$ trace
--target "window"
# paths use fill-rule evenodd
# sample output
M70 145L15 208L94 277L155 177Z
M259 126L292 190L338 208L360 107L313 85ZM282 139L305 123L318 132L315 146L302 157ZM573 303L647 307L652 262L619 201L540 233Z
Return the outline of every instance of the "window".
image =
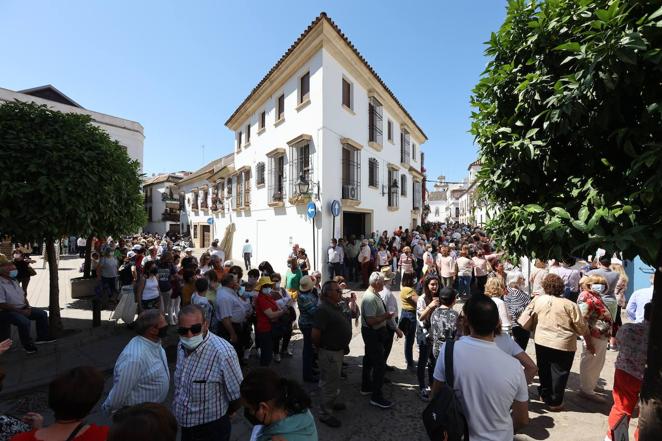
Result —
M346 107L350 109L352 109L352 86L350 82L344 78L342 80L342 104Z
M204 190L200 192L200 208L203 209L207 209L208 207L208 194L207 190Z
M389 119L387 123L387 135L388 141L393 142L393 122Z
M382 105L375 97L370 97L369 102L369 142L373 142L382 145L383 123L383 110Z
M399 198L398 185L398 174L397 170L388 170L388 208L397 208L399 203L398 196Z
M243 206L243 172L235 177L235 200L232 208L239 208Z
M237 150L240 150L242 146L242 133L240 130L237 135Z
M199 209L198 204L198 193L196 189L192 194L192 200L191 205L192 209L196 210Z
M304 142L291 146L289 161L290 168L289 172L290 188L290 195L300 194L297 184L301 179L307 181L312 187L313 170L310 150L310 146L308 142Z
M440 214L440 212L439 207L436 207L435 210L435 215L437 218Z
M216 212L219 211L223 211L224 207L224 189L225 185L224 180L220 180L212 189L213 193L212 194L211 207L212 211Z
M263 186L265 183L265 163L263 162L259 162L256 166L256 185L259 186Z
M276 123L284 118L284 93L277 98L276 109Z
M342 149L342 162L341 166L342 172L342 199L360 200L360 151L352 146L345 144Z
M242 190L242 200L243 204L241 206L245 208L250 208L250 192L251 188L250 181L251 177L250 168L241 174L243 187Z
M260 115L258 127L260 131L261 130L265 129L266 119L266 111L262 111Z
M374 158L369 158L369 186L377 188L379 184L379 162Z
M251 132L251 126L249 122L246 127L246 145L250 144Z
M310 78L310 72L306 72L300 79L299 103L300 104L310 99L309 98L310 86L309 82Z
M407 195L407 176L403 174L403 175L400 176L400 193L402 197L406 197Z
M410 137L409 133L406 129L402 129L400 140L401 142L401 163L406 164L410 163L409 155L410 151Z
M422 183L417 181L413 181L413 209L416 210L421 209Z
M416 153L417 147L415 143L412 143L412 160L415 161L416 161L417 157Z
M229 208L235 208L236 206L236 198L233 197L233 190L232 192L233 186L233 178L231 177L227 179L226 184L226 197L230 199L231 203L231 207Z
M285 159L284 155L269 158L269 186L268 191L269 203L283 202L285 194L284 179L284 167Z

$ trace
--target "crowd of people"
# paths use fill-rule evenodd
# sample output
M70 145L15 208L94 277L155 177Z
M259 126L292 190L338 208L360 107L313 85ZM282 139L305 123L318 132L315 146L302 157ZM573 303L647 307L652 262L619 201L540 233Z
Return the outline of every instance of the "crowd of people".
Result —
M563 411L564 394L579 340L581 345L580 397L598 403L606 402L598 383L608 349L618 350L610 427L635 410L645 362L652 289L634 293L626 300L627 277L620 261L603 253L597 259L578 262L571 257L545 262L537 259L526 272L495 247L483 230L463 225L427 224L421 227L331 240L326 253L326 279L312 269L305 251L296 244L283 260L288 266L282 275L267 261L251 267L252 249L247 241L243 248L244 268L225 258L226 252L217 240L198 257L186 239L139 235L124 239L97 239L91 249L99 256L92 267L102 292L118 301L114 316L130 324L137 334L120 354L114 370L113 387L101 406L115 421L110 430L83 424L85 414L101 398L94 385L97 373L82 367L55 381L82 382L87 391L86 404L76 403L77 414L54 410L57 422L46 428L40 427L38 414L25 417L34 430L13 439L60 439L50 434L72 432L68 440L87 432L90 439L140 439L129 434L131 425L140 422L142 439L167 439L180 428L182 440L228 440L233 416L242 406L245 418L256 426L251 439L317 440L316 422L310 411L313 403L299 382L320 385L318 421L333 428L342 426L341 413L347 406L341 393L354 322L359 327L364 346L360 391L376 408L389 409L394 403L382 389L394 367L388 364L395 337L403 339L407 369L418 382L418 395L429 407L442 406L443 388L449 384L463 408L470 440L506 440L528 423L528 386L538 375L538 398L553 412ZM269 367L293 355L290 341L296 329L302 335L301 378L282 378ZM0 260L0 314L6 314L11 292L20 288L11 260ZM172 379L162 343L172 325L179 336L175 371ZM443 440L449 430L438 420L423 419L431 439ZM172 386L175 393L170 410L162 406ZM525 352L532 338L535 349L535 362ZM58 397L55 406L75 406L65 401L75 397ZM147 429L159 424L160 438L153 438ZM621 325L621 309L626 309L629 323ZM349 287L362 286L360 298ZM255 354L258 366L251 365L250 356ZM49 341L43 332L37 339Z

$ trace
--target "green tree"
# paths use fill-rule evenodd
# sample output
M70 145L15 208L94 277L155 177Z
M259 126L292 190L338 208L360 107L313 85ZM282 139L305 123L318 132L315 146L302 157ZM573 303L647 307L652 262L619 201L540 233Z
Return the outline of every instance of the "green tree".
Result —
M558 0L536 1L513 0L508 3L507 16L500 30L491 36L486 53L491 59L474 91L472 131L479 146L481 190L499 211L487 228L510 253L555 259L570 254L591 254L599 246L610 252L622 251L625 258L640 257L657 268L647 369L641 395L643 401L639 424L642 440L652 440L661 433L662 353L662 164L662 8L659 0Z
M62 329L59 300L58 269L55 254L55 240L70 234L120 234L134 232L144 224L145 216L140 195L141 181L138 162L130 159L124 147L111 139L106 132L92 124L89 116L52 110L43 105L14 101L0 106L0 163L4 166L0 177L0 232L11 236L18 241L45 241L50 277L49 312L51 332L57 336Z

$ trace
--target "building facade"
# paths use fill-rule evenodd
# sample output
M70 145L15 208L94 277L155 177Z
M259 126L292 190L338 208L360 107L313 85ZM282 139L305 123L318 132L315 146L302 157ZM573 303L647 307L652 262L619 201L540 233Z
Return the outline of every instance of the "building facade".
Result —
M277 270L285 270L287 254L295 243L306 249L312 265L319 270L325 268L327 247L332 237L367 236L376 231L418 226L421 221L423 181L421 146L428 138L398 100L335 24L323 12L304 32L227 120L226 126L235 133L234 152L219 164L211 164L181 181L178 186L185 196L186 221L192 226L192 237L197 247L207 247L210 239L217 238L231 244L232 257L239 258L246 238L253 244L254 262L269 260ZM331 206L336 200L341 206L338 216L333 216ZM312 201L317 215L312 219L307 211ZM216 211L208 207L217 200Z
M162 234L170 232L178 234L182 232L180 214L181 216L182 201L177 184L182 180L187 173L182 172L178 173L162 174L145 179L143 186L143 192L148 223L144 226L144 231L148 233L157 233Z
M44 104L55 110L66 113L88 114L92 119L92 123L107 132L111 139L115 140L126 149L130 158L139 162L141 171L143 164L144 130L141 124L137 122L89 110L84 108L51 85L47 85L26 90L16 91L0 88L0 103L17 100L25 102L34 102L38 104Z

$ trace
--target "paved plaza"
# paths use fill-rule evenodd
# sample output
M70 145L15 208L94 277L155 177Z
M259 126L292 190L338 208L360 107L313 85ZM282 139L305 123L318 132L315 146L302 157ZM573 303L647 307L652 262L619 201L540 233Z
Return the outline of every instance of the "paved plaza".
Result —
M109 390L114 360L134 333L109 321L110 311L102 311L102 327L91 329L91 312L89 302L84 300L72 301L68 279L78 276L81 260L77 258L63 258L60 263L60 288L62 315L69 334L56 343L41 347L38 354L27 356L17 345L0 360L7 371L4 390L0 396L0 412L19 415L28 410L44 412L48 422L53 418L46 407L46 384L58 373L77 365L94 365L105 371L108 378L106 386ZM389 362L397 370L387 375L393 383L384 387L385 396L396 403L391 409L383 410L370 406L368 398L359 394L363 345L359 327L353 327L354 336L350 344L348 376L341 393L349 408L338 415L344 425L338 429L332 429L318 422L320 440L362 441L367 440L427 440L420 417L425 404L418 398L416 375L406 371L403 353L403 340L395 341ZM582 399L577 395L579 378L579 352L574 363L565 400L566 411L559 413L549 413L537 398L536 383L530 386L530 423L521 439L595 441L604 439L611 400L611 391L616 353L609 350L600 381L609 404L599 405ZM46 307L48 302L48 270L41 270L41 259L35 265L37 272L28 289L30 303L38 307ZM271 365L279 373L295 379L301 379L301 334L296 330L291 344L295 356ZM251 427L240 415L234 419L232 440L248 440ZM171 369L174 369L174 346L178 338L172 328L166 344ZM108 424L109 420L97 406L89 418L92 422ZM310 392L314 405L313 413L317 414L318 387L307 383L303 386ZM257 359L252 357L248 366L257 366ZM535 360L532 341L528 353ZM636 424L636 419L631 422L631 434Z

